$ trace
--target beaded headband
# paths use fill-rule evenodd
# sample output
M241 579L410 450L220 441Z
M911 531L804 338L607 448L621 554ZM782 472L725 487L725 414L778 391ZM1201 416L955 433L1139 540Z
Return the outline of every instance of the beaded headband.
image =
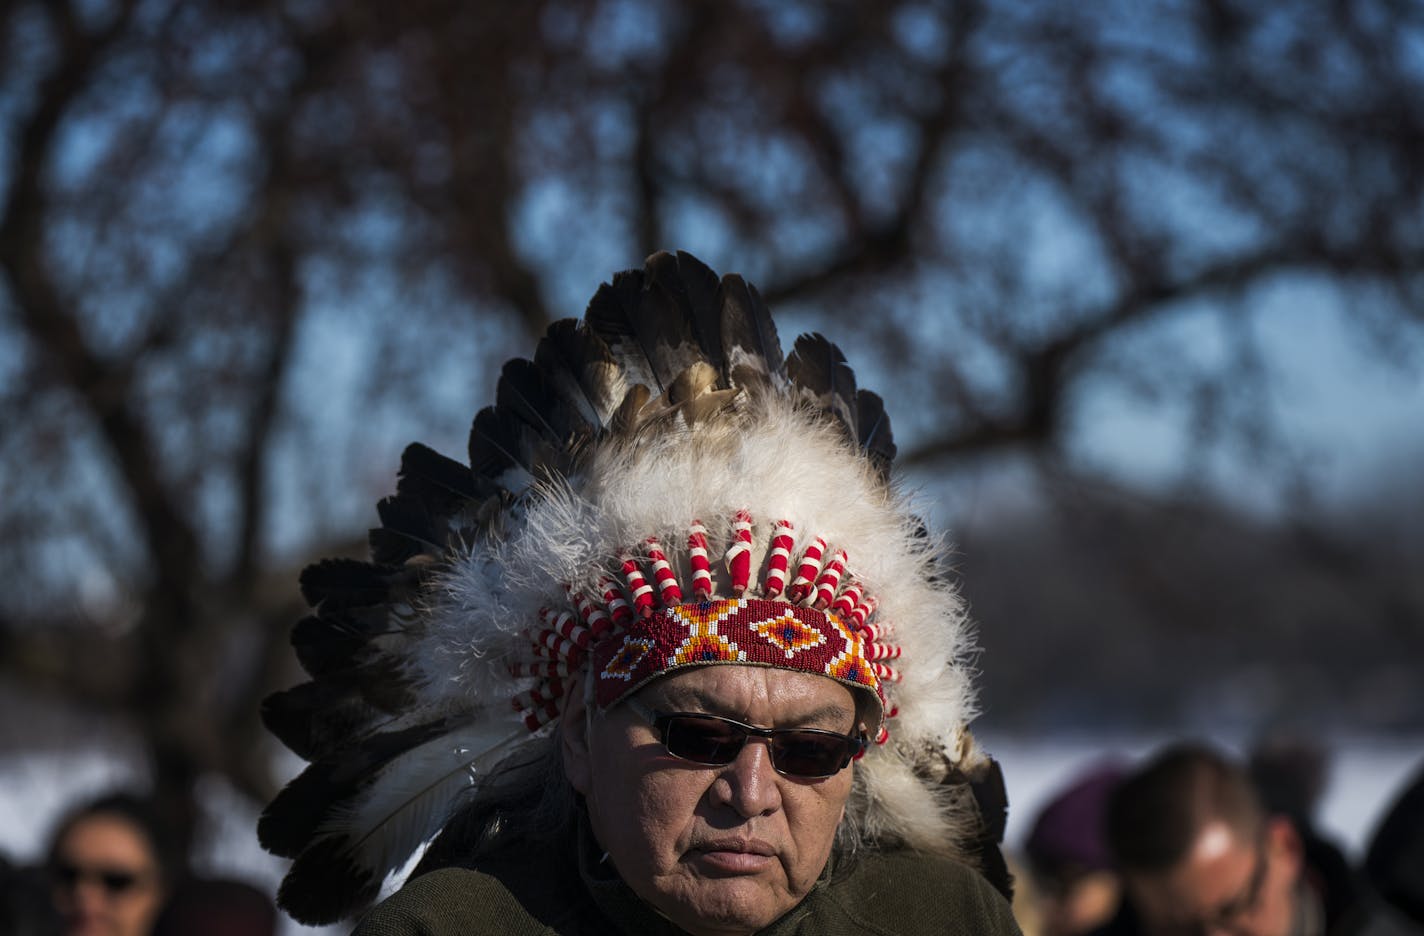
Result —
M699 520L689 525L684 561L690 575L691 601L684 601L684 592L667 550L655 537L646 539L641 555L626 550L620 558L618 575L602 577L599 601L571 592L569 608L540 610L541 627L529 629L529 654L510 663L511 676L533 679L533 686L515 695L512 702L527 727L534 732L561 715L567 677L591 658L596 703L605 709L659 676L683 667L732 663L788 669L825 676L860 692L873 692L882 718L875 739L882 744L889 737L885 721L897 712L887 701L887 684L899 681L899 673L885 661L899 658L902 648L887 641L886 626L874 620L877 603L849 573L847 552L830 548L824 539L813 536L801 551L789 586L790 561L796 548L794 526L787 520L776 521L760 588L750 588L753 517L742 510L735 515L724 557L730 597L715 597L706 526Z

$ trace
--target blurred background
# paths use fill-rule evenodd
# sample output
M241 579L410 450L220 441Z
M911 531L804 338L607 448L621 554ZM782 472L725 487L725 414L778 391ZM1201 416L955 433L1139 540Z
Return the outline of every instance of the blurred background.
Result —
M1106 751L1134 754L1167 737L1207 736L1244 749L1263 737L1305 737L1335 756L1326 816L1353 848L1424 745L1424 6L1405 0L1138 0L1006 2L727 0L408 0L400 4L296 0L11 0L0 4L0 635L0 854L37 860L54 817L73 799L119 781L150 786L177 812L203 863L272 884L282 869L256 849L256 811L301 766L266 737L256 718L260 698L299 679L286 631L302 612L296 572L316 556L358 555L409 440L459 456L505 357L528 354L550 319L578 315L598 284L658 248L685 249L760 286L788 346L798 331L822 330L842 346L861 380L889 399L904 480L949 539L983 641L979 737L1004 763L1013 802L1010 841L1057 778Z

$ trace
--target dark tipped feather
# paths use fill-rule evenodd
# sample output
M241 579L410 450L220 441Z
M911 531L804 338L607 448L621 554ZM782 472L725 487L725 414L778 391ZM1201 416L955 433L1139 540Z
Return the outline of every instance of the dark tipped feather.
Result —
M321 687L329 679L337 699L349 689L354 689L370 707L395 714L415 704L417 692L416 676L403 657L408 641L406 629L385 606L349 609L323 610L321 614L303 619L294 629L292 641L299 659ZM307 717L320 718L322 713L314 708Z
M642 291L643 275L641 270L628 270L615 275L611 282L600 285L586 309L584 319L588 327L602 340L624 372L628 383L640 383L661 392L662 384L658 381L655 367L647 356L631 319L635 315Z
M861 389L856 394L858 412L857 416L858 442L861 449L873 464L881 478L888 480L897 449L892 433L890 421L881 397L869 390Z
M725 354L723 344L721 302L718 277L711 269L689 253L678 251L676 255L676 267L680 302L691 319L693 334L707 362L721 375L725 375Z
M549 381L563 396L568 405L579 412L588 427L596 431L607 425L626 389L624 376L607 346L585 323L571 318L553 322L537 348L534 359Z
M860 437L857 427L858 406L854 374L840 349L822 335L813 333L799 336L786 362L786 371L799 396L833 417L843 426L850 442L859 445Z
M655 254L647 260L647 271L631 271L615 276L612 285L602 286L588 307L585 318L590 328L602 338L618 361L627 369L630 382L642 383L661 394L688 367L704 359L690 319L680 308L674 258L667 254Z
M378 779L381 769L401 755L450 730L451 722L441 719L397 730L379 732L352 741L348 746L313 762L275 797L258 819L258 837L263 847L279 855L292 858L308 846L323 823L355 801L363 790Z
M380 604L389 598L393 581L391 569L356 560L339 558L323 560L304 569L299 578L300 588L304 598L310 606L348 607Z
M504 365L496 390L496 404L506 416L527 425L539 436L556 446L562 446L576 427L576 418L536 364L526 359L512 359ZM532 467L526 459L525 467Z
M330 924L365 908L375 901L383 877L353 859L339 840L325 839L318 841L301 854L288 872L278 890L277 904L295 920L308 925Z
M458 513L470 501L476 498L477 494L470 467L438 453L424 445L416 443L407 447L402 455L397 491L400 495L412 497L423 503L432 516L443 517Z
M520 458L522 434L517 426L512 426L496 407L490 406L480 410L473 424L469 441L469 455L477 489L482 496L488 496L502 490L515 492L523 490L533 478Z
M372 528L368 533L368 543L372 559L377 563L399 565L419 556L428 555L433 545L423 538L415 538L405 533L385 528Z
M396 632L385 606L365 606L340 609L324 609L320 615L311 615L301 620L292 628L291 642L299 660L308 673L316 677L352 668L363 662L361 653L374 638Z
M719 376L723 369L723 355L719 305L716 293L718 280L713 272L690 254L658 252L646 259L645 266L646 276L643 301L650 314L686 322L685 335L691 340L686 348L670 349L682 356L668 361L668 370L683 369L695 363L707 363Z
M394 715L411 709L418 701L417 684L403 660L389 652L374 653L351 672L364 700L375 708Z
M498 480L507 489L518 492L533 479L566 473L568 466L570 440L584 424L578 413L566 403L538 366L529 360L515 359L505 364L497 387L494 423L477 423L471 440L472 458L478 472L482 470L479 462L475 460L476 435L484 430L490 432L490 441L498 447L496 463L514 462L515 468L506 467Z
M425 503L411 496L398 494L382 499L376 506L383 527L371 530L369 536L372 561L384 565L398 565L418 555L437 556L442 553L449 526L442 520L438 526Z
M779 380L786 374L778 335L768 310L757 292L738 275L730 274L721 278L718 291L725 379L729 386L763 385L774 379Z
M352 743L352 739L366 733L371 726L389 717L371 706L363 699L359 690L351 681L328 677L271 694L263 700L260 711L263 723L282 743L305 760L316 760Z
M309 846L325 814L333 805L329 795L332 786L327 777L331 770L329 760L324 759L313 763L285 786L260 815L257 826L258 839L263 848L281 857L294 858Z
M382 679L382 663L325 675L320 678L268 696L263 702L260 712L265 726L296 754L309 761L325 757L349 746L353 741L387 724L415 702L409 686L401 679Z

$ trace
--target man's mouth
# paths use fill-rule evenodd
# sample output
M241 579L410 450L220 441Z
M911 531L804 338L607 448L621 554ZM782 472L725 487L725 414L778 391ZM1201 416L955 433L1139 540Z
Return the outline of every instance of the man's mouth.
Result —
M755 874L765 870L776 861L776 849L768 843L754 839L729 838L708 841L698 845L689 853L695 862L706 870L727 875Z

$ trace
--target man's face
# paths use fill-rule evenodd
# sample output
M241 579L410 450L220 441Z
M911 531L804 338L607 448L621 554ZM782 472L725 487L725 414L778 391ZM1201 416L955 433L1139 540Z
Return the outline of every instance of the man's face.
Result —
M1243 837L1223 821L1209 822L1199 833L1187 858L1165 872L1125 874L1126 885L1142 918L1145 929L1154 936L1188 936L1192 934L1230 934L1234 936L1287 936L1291 931L1295 909L1294 897L1301 873L1300 839L1285 819L1268 820L1261 835Z
M800 779L775 772L766 740L750 738L732 762L720 767L701 766L671 756L647 721L625 704L592 718L588 734L587 765L571 764L570 781L585 797L594 834L624 881L645 901L691 934L750 933L766 926L805 898L824 868L853 782L849 766L824 779ZM659 680L635 695L645 709L720 715L753 726L774 728L811 727L849 734L857 730L855 701L849 688L821 676L758 666L718 665L685 670Z

